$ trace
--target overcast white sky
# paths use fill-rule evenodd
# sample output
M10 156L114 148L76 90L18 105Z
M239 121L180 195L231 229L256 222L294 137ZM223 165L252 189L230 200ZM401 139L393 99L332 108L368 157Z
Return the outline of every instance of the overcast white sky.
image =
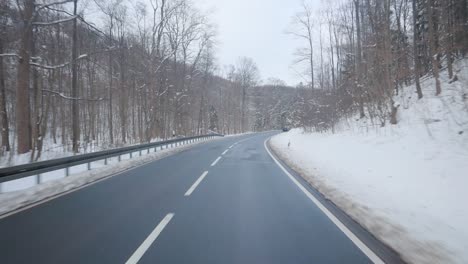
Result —
M213 11L211 17L212 21L218 25L218 33L219 45L217 54L220 65L235 64L238 57L243 56L251 57L256 63L260 71L262 79L266 80L271 77L282 79L290 85L294 85L304 80L295 72L301 68L295 67L291 67L294 59L293 53L300 43L292 36L284 33L291 28L291 17L300 10L300 5L302 0L195 0L196 4L206 10L209 9ZM318 10L320 0L309 0Z

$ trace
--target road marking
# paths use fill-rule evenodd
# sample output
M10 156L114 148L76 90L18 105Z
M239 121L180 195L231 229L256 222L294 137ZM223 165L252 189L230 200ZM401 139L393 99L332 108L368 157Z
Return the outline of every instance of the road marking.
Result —
M226 149L222 154L223 155L225 155L229 150L230 149Z
M231 145L228 149L230 149L237 145L238 144L247 140L254 138L256 135L252 136L250 136L241 140L238 141Z
M264 141L264 146L270 156L274 161L289 178L292 182L296 184L303 193L324 213L344 234L374 263L379 264L384 264L384 261L379 257L369 248L352 232L333 214L318 200L293 176L287 171L284 167L272 154L268 148L267 144L268 139Z
M140 246L126 262L126 264L136 264L142 257L148 249L157 238L169 222L170 222L174 215L174 213L168 213L163 219L156 227Z
M190 196L196 188L200 183L206 176L208 173L208 171L205 171L195 182L187 191L184 195L185 196Z
M216 165L217 163L221 158L221 156L219 156L211 165L212 167Z

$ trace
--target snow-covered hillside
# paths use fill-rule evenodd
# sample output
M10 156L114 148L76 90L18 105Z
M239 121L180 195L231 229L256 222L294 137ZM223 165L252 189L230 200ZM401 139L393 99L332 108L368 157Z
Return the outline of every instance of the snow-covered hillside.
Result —
M300 173L313 185L374 234L400 252L405 259L414 263L468 263L468 202L468 97L468 60L456 63L457 81L450 83L443 71L441 78L443 93L439 96L435 96L435 87L433 78L427 78L422 81L424 99L418 100L413 86L406 87L402 93L394 99L400 103L397 125L383 127L373 126L366 120L354 121L357 119L343 120L339 125L340 129L335 134L327 133L305 133L300 129L295 129L287 133L283 133L271 139L271 145L280 156Z

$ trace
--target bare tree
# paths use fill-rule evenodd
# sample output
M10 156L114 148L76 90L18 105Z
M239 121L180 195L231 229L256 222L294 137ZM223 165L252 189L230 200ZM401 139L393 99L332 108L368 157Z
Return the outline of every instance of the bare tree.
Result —
M4 73L4 67L3 56L0 56L0 103L1 139L2 152L5 151L10 151L9 126L9 122L6 103L6 89ZM7 35L6 28L7 21L7 17L8 1L2 0L0 3L0 35L5 36ZM4 54L4 43L5 39L3 36L0 40L0 54Z
M418 13L417 2L416 0L412 0L413 22L413 47L414 69L414 75L416 90L419 99L423 98L423 95L420 83L420 74L421 70L420 53L419 49L420 41L420 33L418 27Z
M311 87L314 88L315 87L314 72L314 44L313 42L315 38L313 30L314 26L313 21L313 10L311 6L305 1L303 1L301 6L302 10L293 17L293 26L297 27L297 29L287 32L305 41L307 47L298 49L296 53L297 59L295 63L300 63L306 61L308 62L309 72L309 77L311 81Z
M428 25L428 35L429 33L428 42L430 54L429 55L432 65L432 72L436 82L436 95L439 95L441 92L441 85L439 77L439 64L437 61L438 52L436 46L436 41L438 37L437 26L439 26L435 23L434 18L435 14L434 13L434 0L426 0L427 9Z
M77 4L78 0L73 0L73 15L74 17L73 22L72 45L72 88L71 86L72 92L72 97L76 100L72 100L72 148L74 153L79 152L80 128L79 109L78 100L75 99L78 98L78 92L77 81L78 77L77 66L78 62L77 57L78 57L77 52L77 41L78 43L77 34Z
M17 1L18 9L21 10L20 15L21 15L22 23L19 52L18 70L17 76L16 99L16 120L17 142L17 152L20 154L29 152L31 149L31 113L29 101L30 69L29 63L30 59L31 46L33 35L32 27L33 19L33 15L35 11L35 0L24 0L22 1Z
M254 61L250 58L244 57L240 57L237 63L237 67L236 80L239 83L242 93L240 109L241 107L241 131L245 132L247 128L247 117L249 109L248 110L247 94L247 90L257 84L259 77L259 72L257 67Z

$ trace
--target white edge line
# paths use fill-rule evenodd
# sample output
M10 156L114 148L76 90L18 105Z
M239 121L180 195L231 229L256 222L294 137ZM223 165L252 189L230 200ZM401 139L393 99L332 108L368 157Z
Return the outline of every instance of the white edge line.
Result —
M291 181L295 183L304 194L329 218L349 239L374 263L380 264L380 263L384 264L384 261L379 257L369 248L352 232L333 214L318 200L300 183L298 182L296 178L289 173L284 167L272 154L268 148L267 144L268 139L264 141L264 146L270 156L275 162L290 179Z
M169 222L170 222L174 215L174 213L168 213L155 228L132 255L126 262L126 264L136 264L142 257L148 249L157 238Z
M211 165L211 167L215 166L217 163L221 158L221 156L219 156Z
M222 154L223 155L225 155L228 151L230 149L226 149Z
M185 196L190 196L196 188L200 183L206 176L208 173L208 171L205 171L194 183L187 191L184 195Z

